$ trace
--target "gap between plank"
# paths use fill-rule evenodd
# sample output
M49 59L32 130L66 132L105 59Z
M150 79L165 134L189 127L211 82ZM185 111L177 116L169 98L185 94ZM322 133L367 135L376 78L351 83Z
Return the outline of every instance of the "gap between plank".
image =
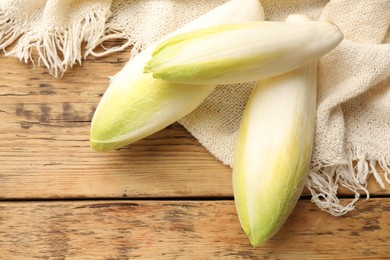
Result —
M138 197L125 197L127 198L119 197L115 198L103 197L94 197L66 198L26 198L4 199L0 199L0 203L7 202L42 202L49 201L47 202L60 201L95 201L99 200L110 201L228 201L235 200L233 196L208 197L196 196L194 197L146 197L142 198ZM370 198L390 198L390 195L383 194L381 195L371 195ZM311 200L311 195L302 195L299 199L304 201ZM340 197L340 199L352 199L355 197L352 195L345 195ZM360 199L365 200L365 196L362 196Z

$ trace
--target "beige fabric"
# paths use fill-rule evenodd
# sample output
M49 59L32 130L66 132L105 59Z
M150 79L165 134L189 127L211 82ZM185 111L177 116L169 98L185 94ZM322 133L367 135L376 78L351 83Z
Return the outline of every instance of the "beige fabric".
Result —
M303 13L314 19L329 19L340 27L345 35L345 40L338 48L321 58L319 64L319 74L317 127L312 167L307 184L313 195L313 200L318 206L334 215L341 215L351 210L359 196L359 191L366 191L367 179L372 175L383 188L390 179L390 0L377 0L373 1L359 0L261 0L267 20L284 20L290 13ZM133 55L158 39L227 0L112 0L74 0L70 1L50 0L1 0L0 5L0 49L6 47L19 38L15 47L6 49L7 53L25 61L31 61L31 49L38 48L40 56L40 62L55 76L60 75L75 63L83 61L81 57L91 55L102 56L134 44ZM240 85L219 86L198 109L180 121L207 149L225 164L231 165L237 132L241 115L254 84L238 84ZM337 197L337 190L340 184L356 192L355 198L347 205L341 205ZM96 47L112 38L124 38L123 46L104 49L100 52L95 51ZM380 176L375 167L383 168L386 176ZM81 41L87 42L86 48L81 50Z

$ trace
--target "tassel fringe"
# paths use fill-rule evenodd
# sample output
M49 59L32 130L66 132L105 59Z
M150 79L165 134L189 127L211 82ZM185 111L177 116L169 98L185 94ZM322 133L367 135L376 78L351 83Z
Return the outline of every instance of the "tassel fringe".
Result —
M5 11L0 11L0 48L5 52L7 56L15 56L26 63L31 62L35 66L40 66L42 63L54 77L62 76L67 69L77 63L81 64L82 59L90 55L100 57L115 52L124 50L126 47L135 44L124 28L112 23L107 23L107 20L111 14L106 10L95 8L90 8L80 19L72 21L68 28L55 28L45 31L35 31L25 32L26 28L26 22L9 19L10 14ZM105 41L114 39L125 39L126 41L122 45L106 48L103 44ZM11 50L8 51L4 50L19 38L19 40ZM94 49L99 46L103 47L103 51L98 53ZM86 42L84 55L82 55L82 43ZM35 49L37 56L37 63L34 59L32 54Z
M355 203L359 200L361 193L366 194L366 200L370 196L367 188L369 177L373 176L377 183L382 189L386 189L385 181L390 185L390 161L384 157L379 160L373 160L368 158L367 154L362 149L355 146L351 146L347 148L349 157L345 164L334 166L318 167L314 167L310 173L306 185L311 192L312 196L312 201L321 209L326 211L335 216L340 216L345 214L354 209ZM348 203L343 205L338 197L338 193L339 185L353 192L355 197ZM378 167L382 169L384 173L383 177L378 171Z
M26 21L19 22L15 20L10 18L11 17L10 13L6 10L0 10L0 49L4 51L5 48L11 44L18 38L23 34L23 29L26 25Z

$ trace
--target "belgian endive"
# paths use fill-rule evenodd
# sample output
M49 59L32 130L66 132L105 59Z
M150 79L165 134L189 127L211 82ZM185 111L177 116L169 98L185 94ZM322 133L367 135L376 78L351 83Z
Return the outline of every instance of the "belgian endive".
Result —
M181 118L196 108L215 88L216 84L193 86L171 83L153 78L151 74L143 73L144 64L151 58L151 54L156 46L157 42L129 61L123 69L116 75L112 79L109 87L100 102L94 114L91 126L90 142L92 147L98 151L106 151L122 147L145 137L162 129ZM264 16L263 10L258 0L232 0L214 9L178 30L171 35L206 27L220 24L262 20Z
M317 64L316 61L284 74L260 81L254 89L246 106L241 123L237 142L233 167L233 187L236 206L242 227L249 238L252 245L257 246L261 245L275 234L286 220L296 204L303 188L310 163L315 128L316 112L316 90ZM292 24L305 23L300 16L291 16L287 21Z
M156 47L152 55L152 59L145 65L145 72L153 72L153 77L170 81L191 84L225 84L255 81L278 75L304 65L330 51L342 41L343 35L335 25L327 21L315 22L307 22L303 24L281 22L259 21L215 26L185 33L169 38Z

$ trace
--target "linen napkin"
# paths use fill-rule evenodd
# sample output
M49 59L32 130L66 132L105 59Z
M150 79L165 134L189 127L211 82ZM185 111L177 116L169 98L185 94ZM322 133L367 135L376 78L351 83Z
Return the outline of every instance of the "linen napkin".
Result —
M390 0L367 1L363 0L261 0L267 20L284 21L289 14L296 13L304 14L315 20L327 19L339 26L346 38L335 50L319 59L317 125L311 169L306 185L312 193L312 201L335 216L340 216L352 210L362 191L367 192L367 180L372 175L383 189L390 179ZM35 0L1 0L0 5L0 46L6 53L23 61L45 66L53 76L60 76L73 65L89 55L102 56L132 46L132 57L150 44L227 0L82 0ZM231 167L237 133L242 113L255 83L220 85L195 111L178 121L191 133L218 159ZM355 193L355 198L345 205L340 202L337 193L340 184ZM114 39L122 39L123 45L105 48L103 42ZM38 58L32 58L32 50L37 50ZM100 53L95 50L99 46L103 46L104 50ZM385 175L378 174L378 168L382 169Z

